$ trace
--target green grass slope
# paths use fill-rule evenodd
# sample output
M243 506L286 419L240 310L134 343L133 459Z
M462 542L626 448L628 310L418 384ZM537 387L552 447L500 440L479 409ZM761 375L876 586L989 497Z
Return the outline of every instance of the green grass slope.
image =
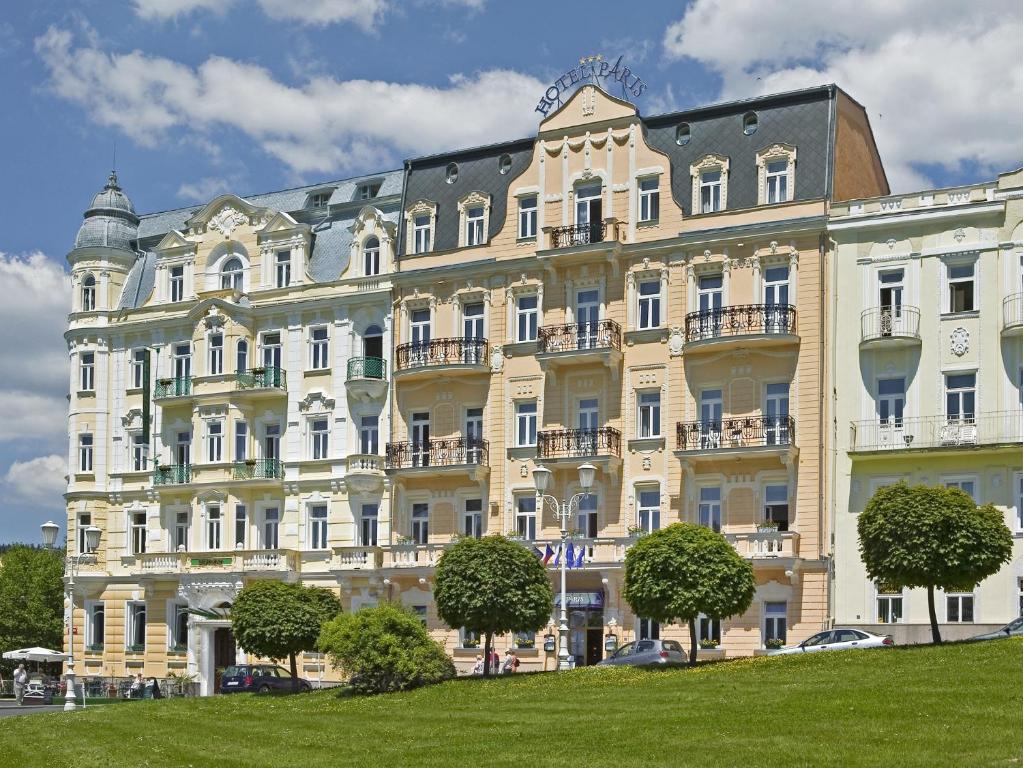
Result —
M678 670L586 669L564 674L524 675L512 679L462 680L406 694L351 699L330 691L290 697L268 698L240 695L198 700L148 701L71 713L43 714L0 720L0 765L24 767L245 766L447 766L701 766L974 766L1023 764L1023 640L749 659Z

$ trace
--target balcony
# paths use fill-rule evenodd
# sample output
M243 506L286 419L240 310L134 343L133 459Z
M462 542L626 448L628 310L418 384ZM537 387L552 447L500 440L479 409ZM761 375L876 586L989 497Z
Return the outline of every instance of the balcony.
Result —
M431 568L435 567L447 544L397 544L385 548L383 555L383 568Z
M154 387L153 394L154 400L161 400L175 398L189 398L192 394L192 379L189 377L178 377L180 378L158 379Z
M608 367L616 380L622 356L621 351L621 328L614 320L606 319L593 323L576 323L558 326L546 326L538 329L536 358L545 369L553 370L561 366L588 364L596 363Z
M1002 303L1002 313L1003 317L1002 330L1003 335L1012 336L1023 334L1023 293L1018 293L1005 298Z
M172 465L158 466L154 467L153 480L153 485L158 486L181 485L190 483L192 480L192 464L181 464L179 465Z
M282 462L277 459L250 459L243 461L237 461L232 464L231 479L237 481L262 480L282 480L284 475Z
M134 564L135 568L144 574L183 573L221 573L293 571L298 567L298 553L292 550L249 550L160 553L145 553L124 558L128 565Z
M263 394L278 395L287 391L286 371L280 368L267 366L254 368L236 374L236 387L238 391L258 395Z
M1023 440L1023 411L1012 411L977 414L971 418L951 419L945 416L911 417L881 421L876 419L853 422L851 427L850 453L876 453L883 455L893 451L905 451L927 449L938 449L948 451L978 450L984 447L1018 450Z
M442 373L450 375L486 373L490 372L488 340L471 337L453 337L420 342L405 343L398 346L395 353L395 376L401 376L407 379L432 377Z
M741 557L753 561L773 560L775 565L780 558L798 558L799 532L758 531L745 533L724 533L725 537ZM626 553L639 537L598 538L585 538L575 537L570 539L576 553L583 548L583 567L592 566L596 568L620 565L624 563ZM561 543L558 538L520 542L530 550L534 546L545 553L547 545L556 552Z
M351 454L346 459L346 473L344 479L350 490L363 493L373 492L382 488L384 475L384 458L373 454Z
M362 357L358 358L350 358L347 365L346 386L350 394L361 400L373 400L381 397L387 391L387 365L385 359L373 357Z
M551 238L551 248L555 249L594 244L617 239L617 223L598 222L591 224L581 224L555 227L550 230Z
M726 533L725 537L742 557L753 560L785 558L792 559L799 557L799 533L792 531L759 531L747 533Z
M539 432L537 436L537 460L546 464L573 468L587 462L592 463L615 475L621 462L621 434L619 430L609 427L592 429L570 429L546 431Z
M334 556L332 567L338 570L375 570L381 567L381 551L379 547L357 546L347 546L345 547L334 547L333 552Z
M678 422L676 426L676 456L703 459L717 459L725 457L749 457L764 453L788 453L795 444L795 419L791 416L774 417L750 416L725 419L719 422Z
M432 439L421 443L409 442L387 443L385 464L387 472L409 475L422 474L427 475L469 473L475 482L480 473L489 471L489 444L487 440L472 438L453 438L451 439Z
M767 347L798 343L796 328L796 311L793 305L751 304L724 307L693 312L685 316L685 349L687 353L706 348L718 351L729 348L754 346Z
M874 345L889 347L912 346L921 344L920 329L920 308L904 305L899 306L882 306L866 309L861 314L861 346Z

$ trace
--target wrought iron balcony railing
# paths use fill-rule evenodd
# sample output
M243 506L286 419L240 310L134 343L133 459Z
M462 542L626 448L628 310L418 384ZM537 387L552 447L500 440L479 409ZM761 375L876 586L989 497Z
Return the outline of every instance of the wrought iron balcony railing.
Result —
M264 366L250 369L236 374L238 389L274 389L287 390L286 371L278 367Z
M539 432L537 436L537 456L541 459L583 457L609 455L621 457L621 432L608 426L594 429L569 429Z
M686 315L685 327L686 343L716 338L768 334L795 334L796 311L793 305L767 304L751 304L723 307L693 312Z
M590 224L581 224L558 227L551 229L551 248L558 248L599 243L616 239L617 231L617 225L611 227L605 222L598 222Z
M237 480L264 479L283 479L283 463L277 459L263 459L253 459L234 462L232 466L232 479Z
M191 464L173 465L159 466L154 468L153 481L153 485L167 485L182 484L191 482L192 476L192 471Z
M361 357L359 358L350 358L347 365L347 380L366 379L386 380L387 375L386 366L386 362L384 359L375 357Z
M157 381L154 387L153 398L162 398L188 396L191 392L192 381L190 377L177 377L179 378L161 379Z
M906 305L870 307L861 313L861 341L865 342L890 338L915 339L920 339L920 310L916 307Z
M396 350L395 359L395 368L400 371L420 367L450 365L485 365L488 361L488 343L486 339L471 337L453 337L430 340L426 342L412 342L399 345Z
M585 350L612 349L621 350L621 328L614 320L606 319L593 323L576 323L559 326L548 326L539 328L537 336L538 344L538 352L543 353Z
M792 445L795 438L795 419L791 416L752 416L726 419L719 421L678 422L676 426L677 450L714 450L736 448L782 446Z
M422 442L406 442L388 443L386 447L386 468L391 469L403 469L436 466L453 466L466 465L487 466L489 459L489 444L487 440L472 438L454 438L452 439L435 439Z

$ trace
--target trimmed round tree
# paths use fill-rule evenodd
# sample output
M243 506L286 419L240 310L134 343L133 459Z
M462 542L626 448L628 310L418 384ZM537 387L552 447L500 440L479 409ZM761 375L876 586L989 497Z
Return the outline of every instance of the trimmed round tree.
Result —
M740 556L724 536L706 527L685 523L678 523L641 537L626 553L624 597L636 615L665 624L675 622L688 624L690 635L690 665L697 663L697 642L696 621L701 613L711 618L720 619L743 613L750 605L755 594L756 582L752 566Z
M859 549L869 577L896 589L907 588L926 588L933 643L941 643L934 598L935 588L954 590L971 590L982 580L995 573L1012 557L1012 535L1005 524L1003 514L990 504L978 506L969 495L959 489L923 485L911 486L901 483L877 489L858 519Z
M323 624L340 614L342 609L340 601L334 593L326 589L273 580L260 580L248 584L240 591L231 608L232 631L238 644L248 652L276 661L289 659L293 690L298 684L297 653L315 650Z
M524 546L498 535L481 538L464 538L444 552L437 564L434 593L438 614L452 628L464 627L485 636L484 658L489 659L495 633L538 631L546 625L553 609L552 590L544 567L536 555ZM484 667L484 676L490 676L490 666L488 662Z

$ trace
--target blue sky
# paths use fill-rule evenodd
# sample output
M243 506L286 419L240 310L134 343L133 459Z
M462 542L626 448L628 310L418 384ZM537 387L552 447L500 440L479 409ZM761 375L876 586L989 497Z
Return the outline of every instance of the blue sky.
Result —
M8 4L0 23L0 85L7 109L0 111L0 139L6 148L0 192L0 288L7 298L0 308L7 343L0 357L0 541L38 539L38 525L49 517L63 523L61 492L66 450L66 355L61 337L68 303L64 261L88 201L104 182L116 146L119 179L141 213L191 205L223 192L254 193L400 166L402 158L530 134L538 123L533 108L548 82L589 54L622 55L650 86L637 105L647 114L826 82L837 82L868 108L893 188L900 191L981 180L1023 164L1023 60L1018 56L1023 10L1015 0L991 0L983 5L939 0L910 0L896 4L867 0L840 10L815 0L655 2L634 3L467 0L38 0Z

